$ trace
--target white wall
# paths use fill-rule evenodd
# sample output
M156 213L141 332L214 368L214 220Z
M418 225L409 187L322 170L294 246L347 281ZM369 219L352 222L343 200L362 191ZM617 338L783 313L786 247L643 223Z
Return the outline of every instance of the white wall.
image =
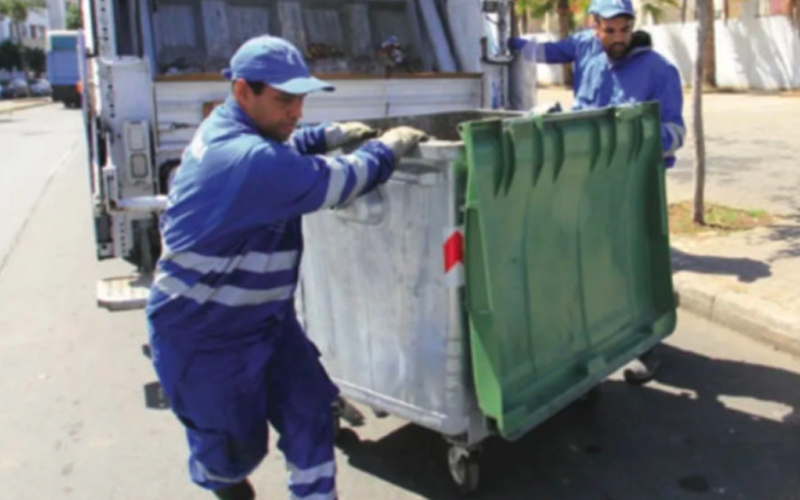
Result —
M536 69L537 81L539 85L560 85L564 82L562 67L561 65L538 64ZM537 33L532 35L538 42L543 43L557 40L558 36L551 33Z
M682 23L645 26L641 28L651 34L654 49L663 55L678 68L684 86L691 86L694 72L694 63L697 57L697 22L692 22ZM716 34L717 42L723 37L719 30ZM718 66L724 62L718 58ZM717 30L721 29L722 25L717 25ZM715 51L719 54L719 48Z
M774 16L727 23L727 27L718 22L719 34L716 39L717 75L717 84L723 87L765 89L771 90L778 89L800 88L800 37L786 16Z
M716 40L717 85L724 88L772 90L800 88L800 36L786 16L765 17L715 22ZM654 48L677 66L685 86L691 84L696 51L697 22L645 26L641 28L651 33ZM559 66L538 65L538 80L540 84L562 84L563 76ZM536 38L543 41L553 40L555 36L548 34L537 34Z

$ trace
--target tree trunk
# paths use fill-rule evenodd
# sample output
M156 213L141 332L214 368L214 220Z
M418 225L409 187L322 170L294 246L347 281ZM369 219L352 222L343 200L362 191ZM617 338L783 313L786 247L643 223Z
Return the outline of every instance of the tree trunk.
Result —
M557 0L557 11L559 27L559 39L564 39L569 35L572 29L572 19L569 0ZM564 84L569 87L572 87L573 83L573 73L571 63L562 65L564 77Z
M531 19L530 12L526 9L518 18L519 22L518 23L518 29L521 34L525 34L530 33L531 29Z
M792 5L793 13L793 17L794 23L796 28L800 27L800 2L797 1L799 0L793 0Z
M695 69L693 91L693 128L695 143L694 197L693 202L693 221L697 224L704 225L704 198L705 176L705 149L702 102L703 98L703 76L706 54L703 48L707 46L708 29L706 4L713 2L713 0L698 0L698 27L697 40L698 54Z
M794 18L794 26L795 28L800 27L800 4L797 0L793 0L792 3L792 10L794 13L793 20Z
M790 20L796 29L800 28L800 2L797 0L788 0L787 16L789 16Z
M702 10L698 7L698 14L703 13L705 18L698 16L698 20L704 24L706 29L705 40L703 47L705 47L704 54L705 58L704 75L703 81L705 85L712 88L716 87L715 39L714 0L706 0L704 1L698 0Z

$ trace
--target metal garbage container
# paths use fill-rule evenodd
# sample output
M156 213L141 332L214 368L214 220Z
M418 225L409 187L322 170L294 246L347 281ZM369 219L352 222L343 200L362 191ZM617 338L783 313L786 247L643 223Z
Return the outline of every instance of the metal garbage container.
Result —
M405 123L423 129L436 138L402 161L386 186L347 208L309 215L304 222L305 247L297 305L309 335L321 350L324 364L346 398L439 432L450 442L448 460L454 481L465 492L478 486L479 470L475 452L482 441L493 434L513 441L601 383L608 375L650 348L674 330L676 318L672 287L658 105L648 104L617 109L538 116L480 111L395 118L373 122L379 129Z

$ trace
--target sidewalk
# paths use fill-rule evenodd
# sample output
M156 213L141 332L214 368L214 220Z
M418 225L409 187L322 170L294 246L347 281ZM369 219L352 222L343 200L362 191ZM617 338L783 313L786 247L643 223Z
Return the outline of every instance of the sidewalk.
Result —
M36 97L30 98L13 99L5 100L0 100L0 115L17 111L52 104L54 103L50 98Z
M772 226L725 236L710 234L688 237L672 237L674 283L681 307L784 350L800 356L800 171L797 167L800 150L799 131L800 99L795 97L736 94L704 94L707 159L706 201L747 209L763 209L778 217ZM691 103L687 97L684 107L684 116L689 133L684 148L678 153L678 165L667 173L668 201L674 203L692 199L694 158ZM573 100L569 91L555 88L539 89L539 102L559 101L568 108Z
M800 222L788 219L772 226L722 237L672 237L674 283L682 307L712 320L792 353L800 355Z

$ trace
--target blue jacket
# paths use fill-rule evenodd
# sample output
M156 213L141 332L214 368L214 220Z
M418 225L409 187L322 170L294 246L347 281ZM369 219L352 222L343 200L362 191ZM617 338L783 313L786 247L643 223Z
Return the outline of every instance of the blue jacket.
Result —
M161 221L163 247L147 308L151 331L179 331L185 342L239 342L249 335L262 335L268 325L292 311L292 304L303 246L301 215L343 204L385 182L392 173L394 162L393 152L379 141L370 141L351 154L335 157L317 156L327 150L323 126L300 129L284 144L260 135L250 118L230 97L201 126L185 152L170 190L168 205Z
M684 143L686 133L682 114L683 98L680 76L676 68L662 56L647 46L634 47L626 57L619 61L612 61L608 59L599 40L591 30L586 30L559 41L538 45L530 42L522 51L528 60L550 63L574 63L574 75L575 109L589 109L651 101L660 102L662 125L662 140L666 167L672 167L675 163L675 153Z

